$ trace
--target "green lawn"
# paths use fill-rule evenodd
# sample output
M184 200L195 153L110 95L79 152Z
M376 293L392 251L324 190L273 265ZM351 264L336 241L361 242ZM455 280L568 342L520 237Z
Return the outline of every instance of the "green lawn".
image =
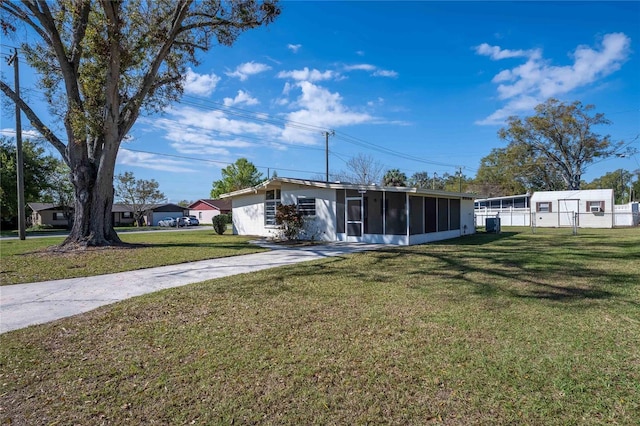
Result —
M24 424L431 424L637 425L640 414L640 229L582 230L577 237L562 229L534 234L528 229L507 230L499 235L481 234L435 244L383 250L322 260L201 283L146 295L68 319L0 335L0 423Z
M200 230L157 232L133 234L121 232L120 237L124 242L139 245L133 248L99 248L70 253L59 253L48 249L63 241L65 237L37 238L28 238L24 241L16 240L0 240L0 276L2 285L88 276L182 263L186 262L258 252L265 250L247 242L252 238L229 235L217 235L210 227Z

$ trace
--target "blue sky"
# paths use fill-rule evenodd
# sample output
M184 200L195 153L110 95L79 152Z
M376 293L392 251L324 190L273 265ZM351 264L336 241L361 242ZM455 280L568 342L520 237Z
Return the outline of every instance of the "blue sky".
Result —
M325 175L324 130L335 130L336 134L329 138L330 171L344 170L346 160L360 153L372 156L387 168L397 168L409 175L419 171L454 174L458 166L470 178L476 174L481 158L505 144L495 136L509 115L531 115L534 106L550 97L593 104L613 122L598 132L630 143L640 132L640 2L445 2L288 2L282 2L282 15L270 26L244 33L232 48L216 46L201 56L202 64L192 68L186 78L184 98L162 114L141 118L120 150L116 172L132 171L137 178L156 179L171 202L208 198L213 180L219 179L221 168L243 156L256 164L264 175L276 169L279 176L310 178ZM630 158L612 158L590 166L583 177L587 181L619 168L634 170L640 168L640 155ZM13 119L3 115L3 134ZM637 139L631 146L640 149Z

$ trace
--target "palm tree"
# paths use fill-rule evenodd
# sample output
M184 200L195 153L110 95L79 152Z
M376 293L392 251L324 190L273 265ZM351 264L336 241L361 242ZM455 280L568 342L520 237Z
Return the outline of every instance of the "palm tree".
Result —
M407 176L398 169L391 169L386 172L383 177L382 182L382 186L406 186Z

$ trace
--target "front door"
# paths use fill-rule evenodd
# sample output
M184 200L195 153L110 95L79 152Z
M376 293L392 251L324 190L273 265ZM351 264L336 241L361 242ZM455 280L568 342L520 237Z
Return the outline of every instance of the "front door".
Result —
M363 233L363 202L362 197L352 198L346 197L346 219L347 241L359 241Z

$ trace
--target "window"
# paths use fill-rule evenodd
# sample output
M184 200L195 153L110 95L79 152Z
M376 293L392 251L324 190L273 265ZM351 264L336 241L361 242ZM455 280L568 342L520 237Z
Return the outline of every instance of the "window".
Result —
M276 209L279 204L282 204L280 199L281 195L281 190L270 190L266 191L265 200L265 225L276 225L275 217L276 213Z
M201 220L202 220L203 213L201 212L199 212L198 215L198 219Z
M542 213L548 213L552 212L552 203L550 202L537 202L536 205L536 211Z
M316 207L315 198L300 198L299 196L298 201L298 206L297 204L298 212L303 216L316 216Z
M65 218L64 213L62 212L54 212L53 215L53 220L64 220Z
M132 219L133 217L133 213L129 211L127 212L123 212L122 214L122 218L125 219Z
M590 212L604 212L604 201L587 201L587 211Z

